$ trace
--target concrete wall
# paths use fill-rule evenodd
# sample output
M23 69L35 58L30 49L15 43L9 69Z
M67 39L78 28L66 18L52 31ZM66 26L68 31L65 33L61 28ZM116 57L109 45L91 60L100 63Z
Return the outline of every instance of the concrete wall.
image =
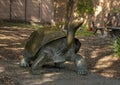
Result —
M19 20L23 20L24 22L25 18L26 18L27 21L42 22L50 22L54 20L56 21L54 22L59 22L64 21L66 9L66 4L67 0L11 0L12 1L11 6L11 19ZM94 20L96 25L99 26L104 26L106 22L108 14L109 12L110 14L111 10L119 10L120 13L120 0L93 0L94 6L94 14L90 15L86 15L85 20L86 18L85 23L89 25L91 24L89 23L93 20ZM0 19L10 19L10 0L4 0L0 0ZM26 3L25 5L25 1L27 1ZM26 17L25 16L26 13Z
M27 19L27 21L31 21L38 22L40 21L40 6L39 8L40 2L37 0L27 0L27 7L26 11L27 15L26 13Z
M10 14L10 9L9 11L10 7L10 0L0 0L0 19L9 19L10 15L9 12Z
M44 22L51 22L52 19L53 21L54 12L53 8L54 9L53 1L55 0L0 0L0 19L5 19L9 20L10 18L10 13L11 15L11 20L19 20L26 21L24 20L29 21L40 22L42 20ZM11 11L10 9L11 7Z
M24 20L25 18L25 0L12 0L11 5L11 18L15 20Z

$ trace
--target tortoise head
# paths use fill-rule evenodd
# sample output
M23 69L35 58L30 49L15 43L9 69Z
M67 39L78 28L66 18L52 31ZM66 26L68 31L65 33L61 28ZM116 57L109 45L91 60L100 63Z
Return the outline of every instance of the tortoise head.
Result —
M74 40L75 34L78 28L82 25L84 21L76 20L74 20L69 26L67 32L67 41L66 45L68 46L66 46L68 50L69 48L72 44Z

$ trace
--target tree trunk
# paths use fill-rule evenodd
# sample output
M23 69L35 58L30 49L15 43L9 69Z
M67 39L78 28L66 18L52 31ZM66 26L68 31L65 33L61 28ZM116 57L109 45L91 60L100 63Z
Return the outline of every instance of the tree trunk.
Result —
M79 0L69 0L67 3L66 16L64 29L67 30L69 26L69 25L73 19L74 17L74 13L76 9L78 1Z

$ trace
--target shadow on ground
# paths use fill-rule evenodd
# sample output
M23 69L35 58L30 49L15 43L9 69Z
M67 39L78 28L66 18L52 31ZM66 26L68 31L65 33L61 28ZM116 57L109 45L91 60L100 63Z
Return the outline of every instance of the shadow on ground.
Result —
M119 79L120 77L120 58L114 57L112 46L112 38L106 37L107 38L98 37L100 36L95 37L97 36L94 36L90 37L86 37L80 38L81 43L82 41L82 46L80 50L80 51L85 57L88 64L88 66L92 73L93 72L94 72L106 77L117 78Z
M80 76L76 75L74 65L71 63L66 63L66 68L62 69L50 68L54 70L51 70L40 75L32 75L30 72L30 68L23 68L19 66L19 61L21 57L21 52L24 48L24 45L27 38L29 37L30 33L34 31L36 29L31 29L12 27L0 27L0 84L5 85L63 85L65 81L66 85L79 85L79 83L81 84L88 85L88 83L92 85L113 85L120 85L120 82L117 80L115 79L120 79L120 59L113 56L112 48L110 47L112 40L111 42L111 38L102 38L93 36L91 37L78 37L82 44L82 46L79 52L80 54L84 56L88 64L88 67L91 73L87 76Z

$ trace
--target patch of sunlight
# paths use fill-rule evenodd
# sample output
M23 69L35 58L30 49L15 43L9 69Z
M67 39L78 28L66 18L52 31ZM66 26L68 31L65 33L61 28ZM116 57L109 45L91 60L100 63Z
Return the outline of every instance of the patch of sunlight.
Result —
M23 34L20 36L24 37L29 36L27 34Z
M85 39L80 39L80 41L85 41Z
M112 73L116 73L116 71L111 69L109 70L107 70L101 73L101 75L109 78L110 76L111 78L115 75Z
M97 51L93 51L92 54L91 58L96 58L98 56L97 52L98 54L98 49L96 49Z
M0 67L0 73L4 72L5 70L5 68L4 67Z
M4 34L0 34L0 37L4 37L5 35Z
M99 48L95 49L96 51L100 51L102 49L97 49Z
M92 53L92 54L91 58L95 58L99 56L97 55L102 52L104 52L110 49L106 48L108 49L103 48L105 49L97 49L99 48L95 49ZM105 56L104 58L106 58ZM103 59L102 58L102 60L103 60ZM100 59L100 61L101 61L101 60Z
M97 6L95 12L95 16L98 16L102 10L102 7L101 6Z
M109 67L114 63L112 62L102 62L98 61L96 65L96 68L105 68ZM103 65L103 63L104 63L104 64Z
M98 62L96 64L95 68L106 68L112 66L112 65L114 62L114 61L118 60L118 58L110 56L106 56L98 60Z
M11 39L17 40L19 39L11 36L2 36L4 37L0 37L0 39L6 39L10 40Z
M7 44L0 44L1 47L8 46Z
M18 65L21 63L17 62L13 64Z
M39 19L33 16L31 17L32 21L37 22Z
M3 59L5 57L1 55L0 54L0 59Z
M44 74L43 79L39 81L38 79L38 82L34 82L34 84L42 84L47 82L54 81L58 76L62 74L63 73L46 73L48 74Z
M50 78L51 80L51 77L55 75L55 76L58 75L63 74L61 73L48 73L50 74L45 74L44 77L46 78Z
M21 73L25 74L29 74L29 72L27 71Z
M21 45L21 43L12 43L12 45Z
M14 51L23 50L25 48L8 48L6 47L5 49Z

